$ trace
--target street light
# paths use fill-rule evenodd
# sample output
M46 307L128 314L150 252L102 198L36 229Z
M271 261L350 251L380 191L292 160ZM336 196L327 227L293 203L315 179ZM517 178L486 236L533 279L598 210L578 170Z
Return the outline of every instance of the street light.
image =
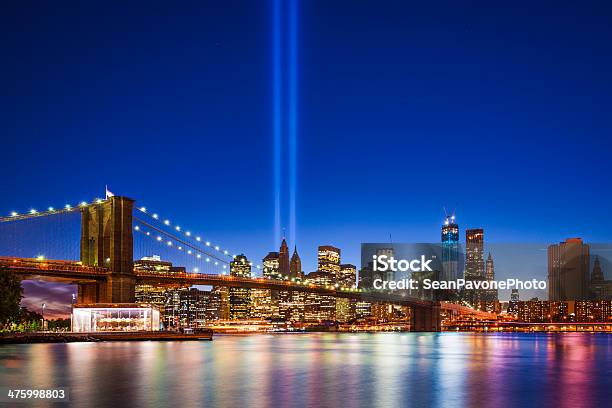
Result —
M46 304L44 303L42 303L42 314L41 312L42 320L42 329L44 332L45 328L45 323L44 314L44 310L46 306Z

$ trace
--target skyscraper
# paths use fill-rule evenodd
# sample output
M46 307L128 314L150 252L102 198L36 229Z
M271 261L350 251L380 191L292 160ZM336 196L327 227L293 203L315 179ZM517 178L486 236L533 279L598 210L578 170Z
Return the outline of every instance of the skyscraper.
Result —
M287 244L285 239L283 239L281 245L279 253L279 273L282 279L290 275L290 263L289 252Z
M447 216L442 227L441 235L442 247L442 275L441 280L455 280L458 278L459 246L459 229L458 224L455 223L455 215Z
M269 252L263 259L262 264L263 262L263 274L264 278L273 279L280 279L279 260L279 252Z
M338 284L342 287L352 288L356 287L357 281L356 283L357 277L356 266L351 264L342 264L340 267L340 271L339 275Z
M302 269L301 260L297 252L297 247L294 247L294 252L291 258L290 263L290 277L293 278L297 278L302 279L304 274L303 273Z
M229 295L230 307L230 318L233 320L249 318L251 299L250 289L246 288L231 287ZM230 275L238 277L251 277L251 266L245 255L241 254L235 257L230 263Z
M612 299L612 280L605 280L605 276L598 256L595 257L593 268L591 274L590 291L590 295L593 300L608 300Z
M221 286L213 286L208 307L207 314L211 316L211 320L228 320L230 316L229 288Z
M599 282L604 280L604 277L603 272L601 268L600 261L598 256L596 256L594 262L593 271L592 269L591 277L591 281L594 282Z
M166 293L166 298L164 306L164 321L167 327L171 327L176 329L180 327L184 328L189 327L193 328L198 327L203 327L207 321L215 320L215 315L210 313L209 306L212 292L200 290L196 288L190 288L188 289L171 290Z
M318 272L328 273L330 277L332 283L336 283L339 277L340 269L341 269L340 265L341 253L340 249L332 246L326 245L328 246L318 246Z
M511 314L515 314L515 316L518 312L518 307L520 300L519 293L518 289L512 289L508 306L508 308L507 312Z
M495 280L494 263L491 253L489 252L486 262L486 270L485 277L487 281L491 281ZM498 300L498 289L489 289L487 292L486 301L493 302Z
M465 279L468 280L477 280L485 278L484 249L484 233L483 229L468 229L466 232L466 256Z
M590 278L589 274L590 256L590 249L589 245L583 243L582 238L570 238L563 242L548 246L548 300L553 301L576 300L585 300L589 298L589 286Z

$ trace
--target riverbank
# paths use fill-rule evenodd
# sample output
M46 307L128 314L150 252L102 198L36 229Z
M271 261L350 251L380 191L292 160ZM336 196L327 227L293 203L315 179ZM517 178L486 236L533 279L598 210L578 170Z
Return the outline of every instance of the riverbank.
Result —
M170 332L124 332L116 333L112 332L100 333L4 333L0 334L0 344L19 344L42 343L59 343L82 342L134 341L199 341L204 340L211 341L213 337L213 331L205 331L200 333L191 333L187 334Z

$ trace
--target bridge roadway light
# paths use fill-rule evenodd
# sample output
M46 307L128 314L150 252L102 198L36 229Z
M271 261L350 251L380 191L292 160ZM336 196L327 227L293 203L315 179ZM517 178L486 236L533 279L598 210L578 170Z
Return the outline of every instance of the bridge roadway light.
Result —
M35 209L31 209L30 212L30 214L36 214L37 212L37 210Z
M54 207L48 207L48 211L54 211Z
M12 213L11 211L11 216L14 217L18 215L18 213L14 211Z
M65 209L70 210L72 208L71 205L67 204L65 205Z

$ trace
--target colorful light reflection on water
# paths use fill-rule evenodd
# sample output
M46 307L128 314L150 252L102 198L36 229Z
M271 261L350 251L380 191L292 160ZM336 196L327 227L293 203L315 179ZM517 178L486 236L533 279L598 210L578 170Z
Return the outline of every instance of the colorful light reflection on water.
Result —
M287 335L217 336L213 342L133 342L12 345L0 346L0 386L22 388L69 387L71 406L125 406L138 407L161 406L338 406L347 407L370 406L545 406L568 407L602 406L612 395L612 336L605 334L573 333L569 334L475 334L461 333L349 334L316 333Z

